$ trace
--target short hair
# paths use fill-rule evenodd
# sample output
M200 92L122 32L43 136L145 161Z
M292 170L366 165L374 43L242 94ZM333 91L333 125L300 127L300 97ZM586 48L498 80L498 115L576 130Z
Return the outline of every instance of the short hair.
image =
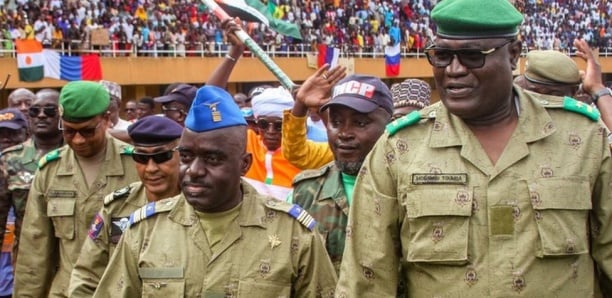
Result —
M154 109L155 105L154 99L152 97L148 97L148 96L140 99L138 103L142 104L146 104L147 105L152 109Z

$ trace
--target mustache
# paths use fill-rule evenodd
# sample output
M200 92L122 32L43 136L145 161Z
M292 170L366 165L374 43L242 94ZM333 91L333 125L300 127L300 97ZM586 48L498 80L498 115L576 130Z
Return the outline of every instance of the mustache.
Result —
M181 187L189 186L202 187L210 187L212 186L208 183L201 181L191 181L187 180L189 181L182 181L181 183Z

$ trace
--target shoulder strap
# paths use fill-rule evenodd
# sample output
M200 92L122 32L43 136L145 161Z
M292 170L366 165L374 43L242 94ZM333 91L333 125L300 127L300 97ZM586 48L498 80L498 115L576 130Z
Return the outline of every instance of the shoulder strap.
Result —
M131 192L133 186L129 185L115 191L111 194L106 196L103 203L105 205L107 205L114 201L114 200L127 197Z
M296 204L291 204L286 202L271 198L266 202L266 206L271 209L284 212L288 214L299 222L309 230L312 231L316 225L316 220L305 210Z
M296 175L291 185L295 185L300 182L306 180L323 176L328 171L329 167L329 164L318 169L311 169L305 170Z
M173 197L175 198L170 198L161 200L156 202L151 202L133 212L129 218L129 227L131 227L137 223L143 220L151 217L156 214L165 212L169 212L173 208L177 201L177 197Z
M127 155L131 156L132 155L134 151L134 147L129 145L121 145L121 155Z
M39 160L38 164L38 168L41 169L47 164L52 161L59 160L60 158L60 156L61 148L58 148L49 152Z
M2 151L2 155L3 155L10 152L22 150L24 146L22 145L24 144L20 144L12 146L6 148L3 150Z

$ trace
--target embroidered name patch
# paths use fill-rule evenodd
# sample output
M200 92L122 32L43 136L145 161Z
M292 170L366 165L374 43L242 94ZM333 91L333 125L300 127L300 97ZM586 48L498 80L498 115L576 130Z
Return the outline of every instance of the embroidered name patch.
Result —
M49 190L48 195L49 198L75 198L77 194L76 191L62 190Z
M412 174L412 185L431 184L450 184L465 185L468 181L468 177L467 173L450 174L446 173L436 174L430 173L425 174Z

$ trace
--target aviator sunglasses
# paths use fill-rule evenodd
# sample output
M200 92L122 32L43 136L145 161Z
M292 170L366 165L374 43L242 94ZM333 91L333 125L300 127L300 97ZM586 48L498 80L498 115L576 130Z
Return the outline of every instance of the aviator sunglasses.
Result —
M148 164L149 160L153 160L156 164L160 164L168 161L173 158L173 153L178 149L176 148L170 150L161 152L153 153L141 153L133 152L132 155L133 160L138 163L143 164Z
M40 114L41 110L42 110L45 116L49 117L53 117L57 116L58 110L57 112L57 107L30 107L28 111L29 116L32 117L36 117Z
M493 53L499 49L512 42L514 40L507 40L506 42L496 47L487 50L473 49L452 49L437 47L433 45L425 49L425 53L430 64L435 67L440 68L444 68L451 64L455 56L456 56L462 65L469 69L474 69L483 67L487 56Z
M256 121L256 124L260 129L265 130L267 130L272 124L273 129L276 131L281 131L282 129L282 121L276 121L272 122L262 119Z

